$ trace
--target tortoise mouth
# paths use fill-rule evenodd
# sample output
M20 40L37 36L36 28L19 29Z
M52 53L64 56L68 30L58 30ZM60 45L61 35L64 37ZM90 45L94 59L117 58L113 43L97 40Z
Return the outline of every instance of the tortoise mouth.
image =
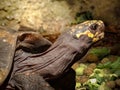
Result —
M100 33L97 37L100 39L104 38L104 32Z
M96 38L100 39L104 38L104 34L105 26L104 24L100 19L97 24L99 25L98 29L94 36L94 38Z
M93 39L93 43L94 42L98 41L104 38L104 32L98 32L100 33L97 32L94 37Z

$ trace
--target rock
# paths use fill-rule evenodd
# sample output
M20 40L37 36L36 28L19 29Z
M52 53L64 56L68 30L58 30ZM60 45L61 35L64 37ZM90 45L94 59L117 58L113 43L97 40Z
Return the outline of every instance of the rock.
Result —
M86 55L84 59L85 61L90 62L98 62L99 60L99 58L94 54L89 53L89 54Z
M116 85L120 86L120 79L116 79L115 81Z
M88 0L43 0L18 0L20 1L12 0L2 0L0 4L0 25L7 26L12 27L10 28L18 29L21 25L32 28L48 35L53 35L57 33L61 33L67 25L71 24L72 20L73 22L77 13L80 13L86 12L88 11L92 13L93 17L93 19L100 19L104 21L107 25L111 25L116 27L116 26L120 24L120 15L119 11L120 9L119 0L106 0L104 3L104 0L93 0L92 2ZM44 30L44 32L41 31L43 30L40 30L41 26Z
M111 88L114 88L115 86L115 81L109 81L105 83L107 84L106 85Z

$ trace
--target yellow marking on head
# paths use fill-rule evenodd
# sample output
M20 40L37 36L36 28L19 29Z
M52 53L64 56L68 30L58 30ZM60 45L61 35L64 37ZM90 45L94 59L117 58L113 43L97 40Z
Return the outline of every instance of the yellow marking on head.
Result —
M90 26L90 23L86 23L83 25Z
M99 38L93 38L93 42L95 42L99 40Z
M99 20L97 23L98 23L98 25L104 24L103 23L103 22Z
M95 23L99 21L96 20L92 20L91 22Z
M85 22L82 23L85 24L89 23L89 21L85 21Z
M86 35L91 38L94 38L94 34L93 34L88 30L86 31L85 32L76 34L77 39L78 38L82 35Z
M75 30L73 27L70 32L71 34L76 31Z
M92 25L90 24L92 23L88 23L88 26Z
M94 36L92 33L88 33L88 37L93 38Z
M82 35L84 34L82 33L78 33L80 34L76 34L77 39L78 38Z
M100 33L96 32L95 35L96 36Z
M104 33L100 33L99 35L98 31L95 35L94 39L93 37L93 42L95 42L99 40L100 39L104 38Z

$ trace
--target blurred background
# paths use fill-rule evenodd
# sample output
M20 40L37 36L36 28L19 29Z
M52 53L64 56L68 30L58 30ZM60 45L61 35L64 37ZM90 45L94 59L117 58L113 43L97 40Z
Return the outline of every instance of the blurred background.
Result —
M105 32L105 38L93 46L93 47L83 59L83 63L79 62L73 65L73 68L76 72L76 90L120 90L120 59L120 6L120 0L0 0L0 26L3 27L7 27L8 29L19 30L36 30L46 38L53 42L54 42L61 32L63 32L66 28L76 24L78 24L84 21L89 20L97 19L98 20L102 20L105 24L106 27Z

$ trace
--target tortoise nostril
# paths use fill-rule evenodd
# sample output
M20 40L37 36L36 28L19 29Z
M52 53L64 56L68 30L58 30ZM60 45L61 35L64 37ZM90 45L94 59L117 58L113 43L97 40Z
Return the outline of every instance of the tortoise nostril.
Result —
M98 25L99 24L92 24L90 27L90 29L95 30L97 29Z

